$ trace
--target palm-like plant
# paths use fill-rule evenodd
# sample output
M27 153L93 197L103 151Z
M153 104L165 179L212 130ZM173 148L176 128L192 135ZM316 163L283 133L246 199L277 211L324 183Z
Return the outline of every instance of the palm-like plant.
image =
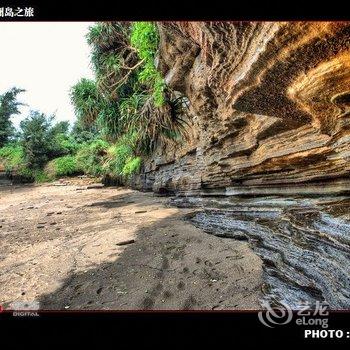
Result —
M129 27L129 23L125 22L104 22L102 23L98 23L90 27L88 32L86 36L88 44L102 51L106 51L112 49L118 49L118 47L128 46Z
M111 99L115 100L118 96L118 89L127 82L130 76L137 67L141 64L136 49L129 44L130 26L128 23L109 22L105 23L99 23L91 27L87 36L88 42L92 47L92 55L91 59L96 75L99 89Z
M137 131L138 139L137 143L139 151L146 154L152 152L158 143L164 143L170 140L173 141L177 141L182 138L187 138L187 128L188 124L186 120L187 118L187 106L183 101L182 96L174 100L167 100L162 106L158 107L154 105L154 101L152 97L148 97L148 98L136 115L134 115L133 122L129 124L133 129Z
M97 118L100 111L101 101L97 88L96 83L92 80L83 78L71 88L70 97L76 113L78 117L83 123L88 124L92 124Z
M176 96L167 89L163 78L154 63L159 42L159 37L156 24L148 22L140 22L135 24L107 22L109 23L99 23L90 28L87 38L92 48L91 60L96 76L96 82L85 80L80 81L73 89L72 100L78 114L87 122L96 122L105 137L111 141L117 141L122 144L116 149L118 156L122 158L122 152L127 135L134 135L133 154L128 156L130 161L140 153L145 154L152 152L157 144L167 141L176 141L187 137L186 126L187 107L183 97ZM131 147L128 140L128 150Z
M100 109L97 120L97 123L101 131L101 133L106 139L110 141L114 141L121 135L122 129L120 123L120 115L118 107L113 101L103 100L100 106Z

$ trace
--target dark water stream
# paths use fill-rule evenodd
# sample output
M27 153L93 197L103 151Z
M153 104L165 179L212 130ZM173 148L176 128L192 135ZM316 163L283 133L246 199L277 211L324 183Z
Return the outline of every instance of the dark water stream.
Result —
M173 200L173 204L180 207L191 207L199 209L188 217L191 222L208 233L235 239L247 239L253 249L263 260L264 278L266 285L264 289L264 299L275 305L282 302L297 310L305 301L310 305L315 305L316 301L327 302L331 309L350 309L350 197L324 197L320 198L284 197L262 197L248 198L226 197L178 197Z

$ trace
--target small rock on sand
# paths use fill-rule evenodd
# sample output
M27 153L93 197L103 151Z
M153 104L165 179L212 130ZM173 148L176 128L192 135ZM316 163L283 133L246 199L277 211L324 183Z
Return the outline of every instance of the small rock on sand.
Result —
M135 242L135 241L133 238L132 240L128 240L120 242L119 241L116 245L120 246L125 245L131 244Z
M90 184L86 186L88 190L89 189L93 189L104 188L104 185L101 183L96 183L94 184Z

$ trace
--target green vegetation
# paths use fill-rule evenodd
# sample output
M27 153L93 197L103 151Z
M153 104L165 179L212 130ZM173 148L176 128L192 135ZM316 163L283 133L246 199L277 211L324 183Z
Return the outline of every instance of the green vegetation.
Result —
M104 174L103 165L105 161L105 157L107 153L107 149L109 146L108 142L98 139L90 143L83 144L79 150L76 155L76 162L77 168L86 174L94 176L100 176Z
M73 86L71 95L72 101L75 106L78 118L92 125L96 125L100 131L102 137L117 146L111 148L108 153L111 158L121 158L116 161L111 160L107 161L109 169L114 169L117 174L123 174L122 170L126 162L125 149L129 149L127 159L140 158L147 156L162 142L180 142L186 135L186 123L184 119L187 107L183 102L182 98L174 97L174 93L168 89L161 74L155 66L156 57L159 44L159 36L156 24L149 22L136 22L132 24L110 22L108 23L99 23L91 27L87 36L87 40L92 49L91 59L96 78L95 82L82 80ZM129 166L126 171L129 175L130 169L137 171L140 166ZM132 135L132 151L130 151L130 135ZM141 164L140 160L130 164ZM91 103L94 107L92 113Z
M69 132L69 123L65 122L54 123L54 116L46 116L45 114L35 111L31 111L28 117L23 120L20 124L20 129L18 132L18 140L7 143L4 147L0 148L0 162L4 167L7 173L19 176L24 181L30 181L43 182L61 176L65 176L75 174L78 170L72 170L72 159L80 146L76 141L74 134Z
M54 123L54 116L48 116L33 110L28 117L21 122L17 142L12 135L11 125L7 127L6 136L0 136L0 152L0 160L9 172L15 172L24 178L40 182L81 173L93 176L104 176L128 179L134 174L140 171L144 158L148 157L154 150L168 142L180 143L186 136L186 117L187 107L183 97L176 94L167 87L161 73L157 68L156 61L159 43L159 36L157 25L151 22L119 23L114 21L92 25L86 37L91 49L91 62L95 75L94 80L82 78L71 88L70 96L77 119L71 130L67 122ZM19 103L15 97L24 90L15 89L1 96L0 123L18 112Z
M137 134L135 132L130 134L126 134L121 137L115 144L108 148L107 153L107 160L105 164L105 168L108 173L114 174L120 176L124 176L123 170L127 162L134 157L135 151L135 146Z
M9 175L14 172L21 177L24 182L31 181L42 182L47 181L51 178L41 169L31 169L28 165L26 161L24 149L21 145L17 143L12 143L0 148L0 161L5 165L5 170Z
M21 93L25 91L25 90L14 87L0 96L0 147L2 147L13 138L15 134L15 130L12 124L11 117L14 115L19 114L19 106L23 105L23 103L17 101L17 96Z
M29 176L30 175L33 180L38 183L46 182L52 180L52 179L44 170L40 169L36 169L28 175L24 176L28 178Z
M21 131L21 144L23 148L25 156L25 160L29 167L33 169L39 169L48 161L55 145L53 144L50 129L53 117L47 117L42 113L33 110L28 117L20 123Z
M141 162L142 162L140 157L130 157L132 158L128 158L122 170L122 173L120 173L124 176L129 177L134 173L138 172L140 170L141 166Z
M139 73L139 81L142 83L150 83L155 106L158 107L162 106L165 102L165 83L163 78L155 66L155 56L158 49L159 37L156 25L150 22L136 22L132 25L131 32L131 44L137 51L139 58L144 62Z
M20 168L24 163L24 154L23 149L20 145L16 144L12 143L14 144L8 144L0 149L0 159L4 164L6 172L10 173L11 172L16 169Z
M67 155L67 156L58 157L52 161L54 167L55 173L53 174L57 177L64 176L68 176L76 174L79 172L77 166L76 158L75 157L71 155Z
M77 117L82 123L87 124L94 122L98 116L100 103L96 85L94 81L88 79L82 78L74 87L71 91L71 100L74 107L75 111Z
M93 125L88 125L84 124L81 120L78 119L74 124L72 128L72 130L69 136L70 136L75 144L78 145L88 142L92 142L95 139L99 138L100 133L96 125L92 124Z

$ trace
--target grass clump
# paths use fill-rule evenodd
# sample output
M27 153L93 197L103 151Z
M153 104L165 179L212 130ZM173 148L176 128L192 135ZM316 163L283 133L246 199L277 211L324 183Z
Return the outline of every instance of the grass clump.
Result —
M55 176L69 176L79 173L75 156L69 155L61 157L60 157L53 160L54 165L55 169Z
M41 169L37 169L31 173L32 175L33 180L37 183L41 183L51 181L53 178L48 175L45 171Z

